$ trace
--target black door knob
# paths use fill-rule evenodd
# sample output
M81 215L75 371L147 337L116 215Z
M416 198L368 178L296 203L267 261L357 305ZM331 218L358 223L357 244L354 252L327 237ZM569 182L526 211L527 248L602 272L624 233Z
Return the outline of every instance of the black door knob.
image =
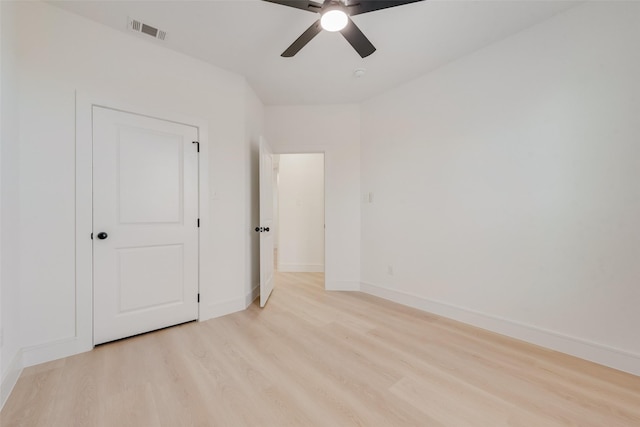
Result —
M265 227L264 231L267 232L271 231L270 230L269 227Z
M260 227L256 227L255 230L255 232L260 232L260 230L261 232Z
M108 236L109 235L105 232L101 232L97 234L97 238L103 240L107 238Z

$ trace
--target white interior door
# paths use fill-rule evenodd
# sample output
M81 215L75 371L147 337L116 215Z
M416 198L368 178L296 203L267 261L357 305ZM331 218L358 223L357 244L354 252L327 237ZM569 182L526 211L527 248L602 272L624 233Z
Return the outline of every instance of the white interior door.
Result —
M198 128L134 114L93 106L93 191L94 343L97 344L197 319L198 315L198 163L197 145Z
M260 237L260 306L264 307L274 287L274 239L273 220L274 216L273 197L273 152L265 140L261 137L259 155L260 155L259 168L260 190L260 223L259 227Z

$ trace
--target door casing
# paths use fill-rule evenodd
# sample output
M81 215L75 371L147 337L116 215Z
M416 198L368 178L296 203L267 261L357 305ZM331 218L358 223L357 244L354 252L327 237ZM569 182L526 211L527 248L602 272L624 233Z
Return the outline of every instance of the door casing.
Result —
M204 119L185 116L165 111L154 106L130 105L115 100L86 93L76 92L76 266L75 276L76 292L75 335L61 343L58 357L64 357L93 349L93 268L91 235L92 231L93 202L92 191L93 184L92 163L92 108L96 106L196 127L198 132L200 154L198 160L199 213L200 223L199 236L205 235L208 229L209 205L208 199L209 189L208 181L209 171L207 159L209 153L207 124ZM206 269L202 268L204 259L208 259L212 256L205 240L199 237L198 250L198 283L211 283L212 279Z

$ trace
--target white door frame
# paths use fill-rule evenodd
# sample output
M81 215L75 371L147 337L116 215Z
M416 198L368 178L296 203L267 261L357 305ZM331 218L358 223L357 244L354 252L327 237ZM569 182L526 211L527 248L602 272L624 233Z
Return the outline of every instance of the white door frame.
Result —
M199 283L212 281L210 277L202 277L206 270L201 268L203 261L211 256L206 240L201 237L207 235L209 226L208 178L209 174L208 159L209 150L207 125L204 119L185 116L151 106L124 104L116 100L84 93L76 92L76 186L75 190L76 200L76 250L75 257L76 261L75 282L76 288L75 337L65 341L66 352L62 350L60 357L91 350L93 346L93 265L91 234L93 230L92 161L93 142L92 137L92 108L97 106L191 126L198 129L199 146L200 154L198 160L199 211L200 223L198 244L199 248L198 279ZM200 319L200 305L198 316Z
M326 210L327 176L327 154L325 150L312 149L306 150L303 149L299 150L281 150L272 147L273 151L273 155L302 154L323 154L323 213L324 223L323 238L324 264L323 268L324 274L324 289L327 290L327 255L326 232ZM280 228L279 223L279 213L278 216L278 223L276 228L278 232Z

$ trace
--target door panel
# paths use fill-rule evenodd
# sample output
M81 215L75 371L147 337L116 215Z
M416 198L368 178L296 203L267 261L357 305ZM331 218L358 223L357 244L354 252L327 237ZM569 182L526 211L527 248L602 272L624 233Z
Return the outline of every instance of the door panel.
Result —
M260 160L259 164L260 192L260 226L263 231L260 232L260 307L265 306L274 286L274 242L273 219L274 215L273 208L273 152L265 140L261 137L260 144Z
M198 137L196 128L180 124L100 107L93 107L93 138L94 239L93 244L94 266L94 343L97 344L196 319L198 315L197 295L198 291L198 184L197 147L192 142ZM107 233L106 239L98 239L101 232Z
M118 314L127 313L140 310L182 303L184 299L183 291L184 287L182 271L184 264L183 245L166 245L153 247L125 248L118 250L118 273L119 307Z
M148 132L124 127L120 131L118 141L118 187L120 224L167 222L182 222L183 185L182 181L183 151L184 145L181 137L177 135ZM149 156L149 152L154 152L153 161Z

